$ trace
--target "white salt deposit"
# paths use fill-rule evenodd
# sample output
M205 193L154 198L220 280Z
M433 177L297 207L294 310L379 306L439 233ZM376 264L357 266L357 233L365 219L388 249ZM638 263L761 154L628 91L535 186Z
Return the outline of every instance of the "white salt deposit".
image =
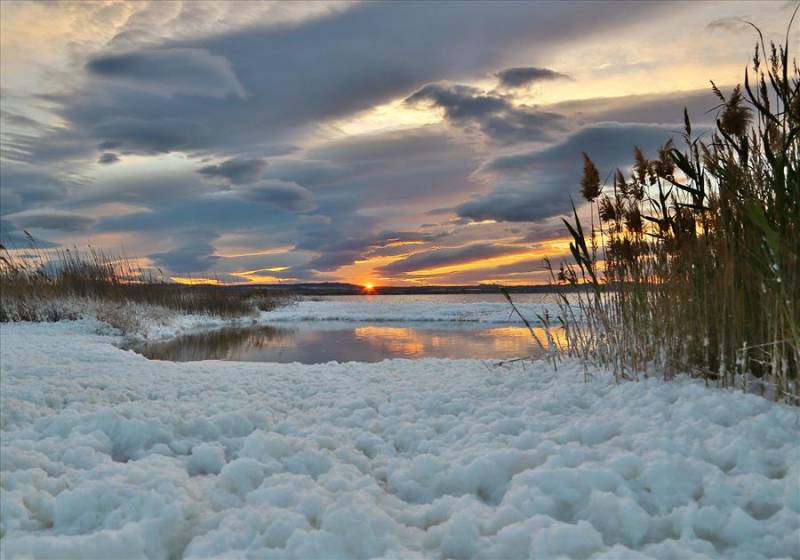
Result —
M292 305L282 307L268 313L269 321L340 321L369 322L443 322L509 324L519 325L520 321L500 295L492 296L496 301L477 300L473 301L460 301L440 295L441 302L434 296L419 296L339 297L334 297L316 301L310 299L302 300ZM543 303L547 299L552 300L554 296L533 296L517 295L517 306L530 322L536 324L540 322L537 316L547 312L554 318L558 313L558 306L553 303ZM532 298L537 302L527 301Z
M662 559L720 558L748 560L800 557L800 429L798 410L751 395L712 389L687 379L669 383L653 380L615 385L600 371L586 384L580 366L569 362L555 372L543 364L488 371L481 362L437 360L311 365L220 362L171 363L153 362L111 346L112 337L96 334L98 323L86 322L0 326L2 473L0 543L3 558L368 558L372 557Z

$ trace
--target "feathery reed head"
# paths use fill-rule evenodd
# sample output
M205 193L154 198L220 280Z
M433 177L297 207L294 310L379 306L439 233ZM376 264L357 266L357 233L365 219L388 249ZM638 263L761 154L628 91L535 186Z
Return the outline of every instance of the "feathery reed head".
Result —
M583 155L583 174L581 180L581 192L583 196L587 201L592 202L600 195L601 191L599 172L597 168L588 155L584 151Z

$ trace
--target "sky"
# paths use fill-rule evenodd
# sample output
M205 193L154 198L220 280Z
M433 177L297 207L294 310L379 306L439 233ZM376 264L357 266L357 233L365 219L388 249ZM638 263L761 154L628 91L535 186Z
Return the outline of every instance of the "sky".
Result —
M176 280L211 278L221 282L300 282L339 281L385 285L501 283L511 285L544 283L543 257L566 258L569 246L561 220L578 194L582 151L593 157L603 177L630 166L634 144L650 155L681 128L685 106L697 128L714 121L711 79L726 92L742 80L757 37L745 20L760 26L767 39L782 41L794 2L339 2L5 2L0 3L0 239L5 247L24 247L26 230L41 247L94 247L128 255ZM796 30L789 43L800 45Z

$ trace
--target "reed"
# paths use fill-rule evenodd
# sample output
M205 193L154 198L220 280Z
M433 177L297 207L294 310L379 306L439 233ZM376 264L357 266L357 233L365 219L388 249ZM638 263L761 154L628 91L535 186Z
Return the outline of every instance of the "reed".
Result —
M635 379L652 374L669 379L683 371L729 387L745 387L800 405L798 369L800 362L800 75L796 61L789 56L789 32L783 45L771 44L768 50L761 36L751 64L745 69L744 83L726 95L711 82L719 102L715 127L704 135L695 133L686 110L680 144L667 141L652 160L636 148L630 173L617 170L609 184L600 184L600 174L589 155L584 154L581 192L591 212L591 224L587 229L573 203L573 216L564 222L571 236L572 261L555 267L547 263L554 286L587 286L591 289L560 296L568 353L612 370L617 379Z
M273 295L265 289L243 289L214 285L179 285L168 281L154 271L137 266L136 260L110 254L90 247L82 251L66 249L44 250L37 247L32 237L28 235L29 245L21 249L10 249L0 245L0 322L19 321L53 321L79 318L89 302L109 304L100 312L118 326L126 326L129 320L124 316L135 314L134 306L144 306L153 309L227 317L240 316L271 309L282 303L281 298Z

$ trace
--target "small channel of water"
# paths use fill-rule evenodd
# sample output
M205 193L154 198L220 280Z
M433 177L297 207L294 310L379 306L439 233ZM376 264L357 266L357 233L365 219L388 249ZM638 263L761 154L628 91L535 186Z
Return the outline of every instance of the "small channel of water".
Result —
M436 326L410 323L396 324L335 323L322 325L318 322L273 326L256 326L240 328L227 328L211 332L182 336L164 341L139 344L127 347L153 360L184 361L214 360L288 363L297 362L309 364L333 361L344 362L350 361L375 362L395 358L437 358L503 360L527 356L540 357L542 353L526 328L515 326ZM540 329L538 335L544 340Z

